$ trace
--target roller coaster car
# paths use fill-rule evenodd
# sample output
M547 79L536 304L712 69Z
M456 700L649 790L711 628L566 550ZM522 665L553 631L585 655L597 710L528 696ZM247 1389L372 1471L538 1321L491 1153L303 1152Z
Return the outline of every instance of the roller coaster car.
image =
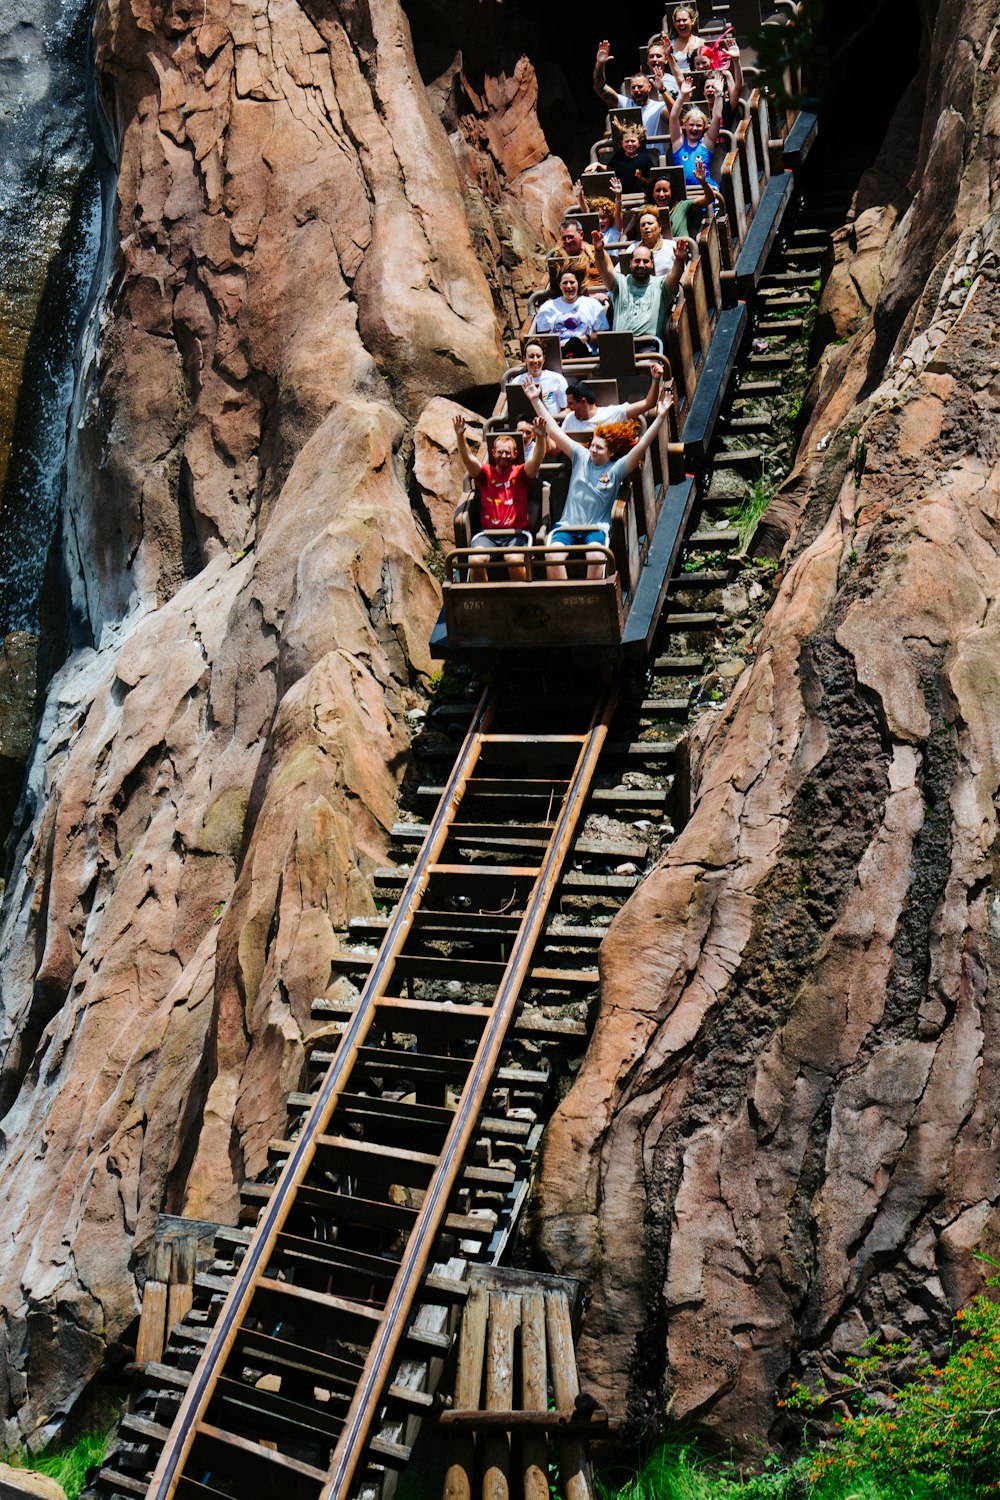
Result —
M568 578L551 580L547 575L544 536L553 527L544 502L541 534L534 546L486 553L469 546L479 527L479 500L475 491L465 494L455 513L456 547L447 554L442 613L431 639L432 655L478 659L507 650L601 649L606 657L647 651L694 496L694 479L682 474L671 484L670 469L678 467L678 450L665 423L641 466L627 479L613 510L607 547L587 545L566 548ZM588 563L594 568L599 555L604 567L604 577L588 578Z

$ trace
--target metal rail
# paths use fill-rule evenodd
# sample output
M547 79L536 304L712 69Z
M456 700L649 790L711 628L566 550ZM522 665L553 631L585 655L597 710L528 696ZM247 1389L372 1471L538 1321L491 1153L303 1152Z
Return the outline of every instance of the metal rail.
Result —
M294 1495L316 1495L318 1500L345 1500L357 1479L376 1426L394 1364L407 1331L503 1046L568 852L572 843L616 702L616 688L603 689L584 732L569 734L491 733L494 706L488 693L483 695L385 937L326 1076L267 1203L177 1413L147 1491L148 1500L228 1493L197 1477L233 1462L239 1494L245 1493L249 1464L274 1477L261 1486L273 1488L279 1466ZM475 1026L483 1027L469 1067L443 1143L413 1219L382 1310L367 1299L295 1287L294 1279L278 1279L285 1265L274 1252L319 1152L361 1149L371 1161L419 1156L406 1150L393 1151L327 1132L343 1098L365 1092L350 1081L382 1007L435 1008L427 1001L390 1000L388 992L427 894L460 880L470 889L501 877L520 887L520 916L503 973L490 1004L447 1005L448 1024L454 1026L456 1011L464 1018L471 1047ZM374 1331L327 1468L275 1450L275 1439L295 1449L288 1437L290 1417L273 1433L238 1420L233 1433L209 1409L221 1391L239 1418L241 1390L253 1399L255 1388L240 1385L242 1370L229 1371L240 1338L268 1342L259 1303L292 1302L297 1294L321 1314L341 1319L344 1328ZM457 851L441 859L485 751L496 764L538 755L547 767L564 757L569 775L552 778L560 786L559 809L540 863L493 866ZM211 1448L212 1464L202 1458L187 1472L198 1437ZM310 1351L314 1362L330 1357L322 1349ZM391 1217L395 1205L390 1199L383 1212ZM345 1200L325 1188L320 1196Z

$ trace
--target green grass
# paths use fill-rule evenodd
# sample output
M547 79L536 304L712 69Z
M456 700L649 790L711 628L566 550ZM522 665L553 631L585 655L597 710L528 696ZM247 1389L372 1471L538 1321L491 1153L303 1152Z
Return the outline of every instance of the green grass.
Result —
M812 1456L784 1464L771 1455L760 1474L742 1476L733 1464L714 1462L701 1453L693 1440L679 1440L662 1444L632 1477L619 1487L598 1476L595 1487L600 1500L988 1500L998 1492L995 1488L955 1475L944 1489L918 1474L904 1474L888 1479L872 1471L859 1470L846 1478L842 1472L815 1480L811 1475Z
M103 1431L83 1433L72 1446L45 1454L33 1455L19 1449L3 1453L3 1460L11 1466L43 1474L55 1480L65 1490L68 1500L76 1500L84 1488L87 1471L103 1461L109 1434Z
M719 1479L713 1478L706 1462L693 1443L677 1442L664 1444L655 1450L635 1475L619 1488L611 1487L599 1477L595 1483L599 1500L712 1500L725 1494L725 1490L719 1488Z
M729 520L739 535L740 550L745 552L751 543L763 516L774 496L774 486L762 473L746 493L738 504L729 511Z

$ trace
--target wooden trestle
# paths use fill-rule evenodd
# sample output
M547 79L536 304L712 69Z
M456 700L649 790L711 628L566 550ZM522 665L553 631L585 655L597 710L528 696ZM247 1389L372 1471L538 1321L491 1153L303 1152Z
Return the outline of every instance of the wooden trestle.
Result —
M435 1266L435 1246L446 1229L469 1233L460 1195L478 1171L467 1159L505 1040L526 983L538 978L536 951L617 702L614 687L591 687L548 702L484 692L372 968L348 1014L324 1079L296 1138L277 1146L286 1163L266 1202L173 1421L147 1492L148 1500L224 1496L272 1500L343 1500L357 1487L369 1458L388 1466L405 1462L409 1450L377 1436L386 1413L426 1411L431 1396L394 1384L399 1358L413 1349L440 1360L450 1341L413 1321L420 1302L459 1306L468 1291L459 1262ZM477 957L452 959L441 952L441 933L473 937ZM497 808L511 798L531 810L514 825L495 821Z

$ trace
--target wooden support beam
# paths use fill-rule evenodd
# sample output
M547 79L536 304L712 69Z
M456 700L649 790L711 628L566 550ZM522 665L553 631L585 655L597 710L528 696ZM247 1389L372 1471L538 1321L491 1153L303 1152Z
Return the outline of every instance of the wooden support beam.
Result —
M460 1337L454 1399L464 1407L478 1406L481 1395L489 1294L481 1284L472 1284L463 1317ZM475 1457L474 1438L471 1432L461 1434L452 1445L452 1456L445 1477L443 1500L471 1500Z
M507 1412L513 1404L514 1376L514 1343L518 1300L504 1293L491 1293L486 1352L486 1410ZM492 1430L484 1437L482 1500L510 1500L511 1448L509 1432Z
M549 1346L549 1359L554 1397L557 1407L564 1409L574 1407L579 1387L569 1307L565 1294L557 1292L546 1298L546 1328ZM580 1436L570 1435L560 1441L562 1483L566 1500L593 1500L593 1480L585 1442Z
M542 1292L527 1292L521 1296L521 1398L525 1411L522 1415L535 1419L547 1417L547 1368L545 1326L545 1300ZM548 1461L545 1431L536 1428L521 1432L521 1456L524 1500L548 1500Z

